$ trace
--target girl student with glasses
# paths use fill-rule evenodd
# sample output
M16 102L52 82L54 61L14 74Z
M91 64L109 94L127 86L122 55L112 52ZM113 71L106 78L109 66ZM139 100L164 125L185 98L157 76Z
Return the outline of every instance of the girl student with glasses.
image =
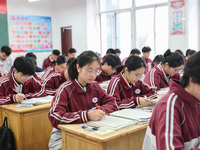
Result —
M14 68L10 74L0 79L0 104L10 104L16 102L22 102L22 100L35 97L41 97L46 96L45 88L44 87L39 80L38 80L34 77L35 71L35 65L34 60L28 57L20 56L22 57L17 57L14 62Z
M200 52L197 52L189 58L185 65L184 69L184 73L182 77L180 82L172 79L170 82L169 89L168 93L160 99L155 107L148 126L143 144L143 150L199 150L200 148L200 116L200 91Z
M47 68L45 72L41 78L43 79L41 80L45 80L51 73L56 72L62 71L66 69L67 60L65 56L61 55L62 56L58 56L58 58L52 62L52 66Z
M116 77L112 78L109 84L107 91L109 95L115 97L118 105L118 109L127 108L134 108L139 105L143 106L147 106L151 104L153 102L149 99L151 99L155 98L154 91L146 85L141 81L140 80L145 71L146 67L145 62L141 57L137 56L130 56L125 62L125 64L120 68L117 69L122 70Z
M160 64L156 66L152 69L145 75L144 82L146 83L153 88L157 90L160 90L161 88L165 88L169 87L169 83L171 78L175 79L180 80L180 76L179 71L183 68L184 62L184 58L180 54L175 52L171 52L169 48L164 54L163 58Z
M101 88L97 82L92 82L95 80L98 71L100 67L100 60L96 53L92 51L84 51L71 63L68 69L68 72L70 80L67 81L62 84L57 91L52 101L50 111L48 116L53 128L50 139L49 144L49 150L56 149L62 149L62 139L61 130L58 129L58 124L71 124L84 123L90 121L97 121L102 119L106 115L104 114L110 113L117 110L117 107L115 103L115 98L108 96L106 92Z
M115 74L116 76L116 66L117 68L120 64L121 66L121 61L119 57L120 56L118 56L115 54L110 54L106 56L105 55L104 62L103 61L102 65L95 80L96 81L99 83L103 82L104 81L110 80Z

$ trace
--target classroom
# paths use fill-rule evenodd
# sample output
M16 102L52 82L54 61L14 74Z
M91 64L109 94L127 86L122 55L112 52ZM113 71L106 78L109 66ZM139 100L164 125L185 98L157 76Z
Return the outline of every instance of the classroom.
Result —
M8 128L13 132L12 147L18 150L47 150L72 150L111 150L132 149L137 150L200 149L199 132L200 121L199 117L200 113L198 108L200 97L198 91L200 87L200 74L199 69L200 57L200 0L56 0L0 0L0 134L2 134L4 122L8 122ZM0 150L5 148L6 143L0 143Z

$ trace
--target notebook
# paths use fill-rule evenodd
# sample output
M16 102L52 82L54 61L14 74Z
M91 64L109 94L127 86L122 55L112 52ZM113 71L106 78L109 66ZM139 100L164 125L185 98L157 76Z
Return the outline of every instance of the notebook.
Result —
M36 98L26 99L28 100L24 100L20 103L25 104L31 104L35 105L47 103L51 103L52 100L54 96L52 96L48 95L50 96Z
M87 123L101 127L107 128L113 130L117 130L127 126L132 125L137 123L137 120L132 120L118 117L112 116L110 116L106 115L102 120L98 121L91 121Z

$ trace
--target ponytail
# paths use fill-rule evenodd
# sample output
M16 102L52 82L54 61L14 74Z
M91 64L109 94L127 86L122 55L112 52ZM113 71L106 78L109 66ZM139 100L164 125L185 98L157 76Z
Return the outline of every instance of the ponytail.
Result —
M77 65L77 58L73 60L69 66L68 71L68 72L70 79L72 79L73 80L78 78L78 73L76 65Z

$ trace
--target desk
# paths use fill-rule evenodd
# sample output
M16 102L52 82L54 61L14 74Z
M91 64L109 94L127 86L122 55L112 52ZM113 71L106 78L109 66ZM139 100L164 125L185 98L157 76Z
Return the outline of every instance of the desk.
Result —
M57 126L62 130L62 150L141 150L147 126L147 124L143 125L134 125L134 127L127 129L126 128L118 130L113 133L109 135L103 136L97 135L92 132L86 131L80 127L84 124L75 124L73 125L61 125Z
M28 108L22 107L19 108L13 107L17 104L1 105L0 106L0 126L1 124L2 126L4 117L8 117L8 126L12 131L14 135L16 148L18 150L48 150L48 142L50 138L50 134L52 130L52 127L49 121L48 117L48 113L50 109L51 103L46 103L48 104L45 104L34 106Z

